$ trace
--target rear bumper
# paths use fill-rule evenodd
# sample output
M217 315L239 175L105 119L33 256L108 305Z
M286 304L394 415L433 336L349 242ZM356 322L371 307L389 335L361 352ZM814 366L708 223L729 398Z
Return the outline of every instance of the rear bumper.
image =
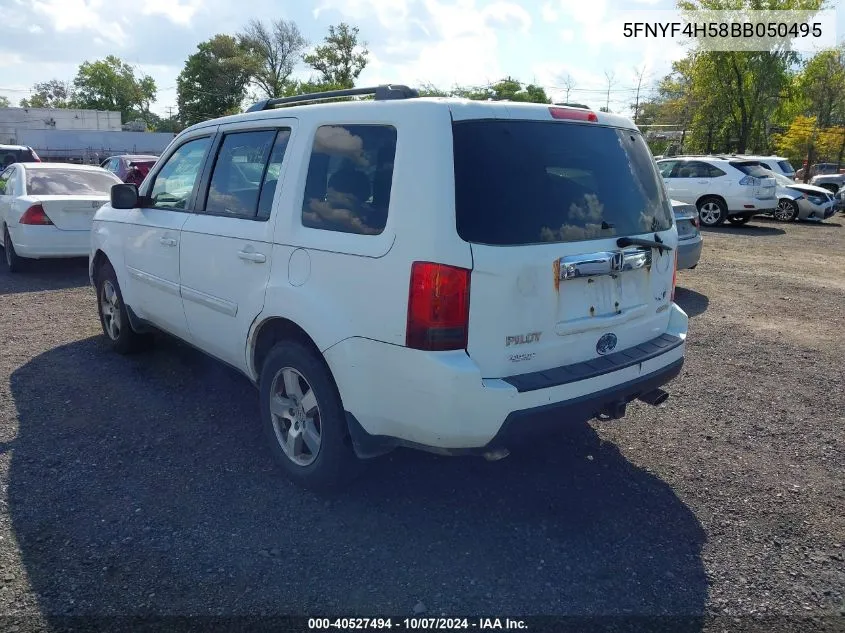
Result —
M617 358L613 354L592 361L503 379L485 379L466 352L424 352L361 338L348 339L326 350L324 354L339 390L356 450L362 458L384 453L397 446L408 446L449 454L474 453L489 449L495 443L510 441L527 425L534 426L530 419L538 418L537 429L559 428L595 417L609 406L629 401L666 383L677 375L683 363L688 316L673 303L665 340L639 346L642 350L628 349Z
M695 238L687 240L679 240L677 247L677 254L678 258L677 262L678 270L688 269L698 264L701 254L703 241L700 235Z
M680 374L684 361L683 357L659 370L617 386L571 400L512 412L507 416L499 431L483 450L487 451L512 447L519 444L532 442L539 436L551 434L560 430L562 423L570 424L584 422L621 403L629 403L641 396L666 384Z
M87 257L90 252L90 230L60 230L54 226L8 225L9 230L15 250L21 257L37 259L42 258Z
M728 200L728 204L729 208L728 215L735 216L755 215L759 214L770 213L777 207L778 201L776 197L760 199L752 196L748 197L735 197Z

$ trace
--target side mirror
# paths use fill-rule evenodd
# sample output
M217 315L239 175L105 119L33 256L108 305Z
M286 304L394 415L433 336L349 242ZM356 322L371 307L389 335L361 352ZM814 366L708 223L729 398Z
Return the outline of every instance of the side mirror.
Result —
M137 185L129 183L121 183L112 185L110 192L110 200L111 206L115 209L133 209L139 207L139 197Z

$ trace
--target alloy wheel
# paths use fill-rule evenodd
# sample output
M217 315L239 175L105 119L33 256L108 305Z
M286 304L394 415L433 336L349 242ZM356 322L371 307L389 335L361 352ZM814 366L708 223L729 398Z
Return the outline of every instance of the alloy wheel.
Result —
M103 284L100 303L105 329L108 335L113 341L117 341L120 335L121 329L121 318L119 306L119 298L115 289L110 280L105 280Z
M313 463L317 457L322 443L322 428L320 412L315 393L308 382L300 372L290 367L285 367L278 372L272 381L270 407L273 427L278 443L287 457L294 463L300 466L307 466Z

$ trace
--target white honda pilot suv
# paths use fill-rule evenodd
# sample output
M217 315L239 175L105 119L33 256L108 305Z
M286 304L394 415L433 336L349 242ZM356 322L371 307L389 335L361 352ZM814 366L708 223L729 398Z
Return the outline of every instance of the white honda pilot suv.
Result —
M262 425L279 461L291 477L304 485L323 487L348 480L360 461L405 445L444 454L482 454L493 460L536 435L603 415L620 419L631 400L659 404L669 395L660 388L682 370L688 317L673 301L677 236L670 203L644 138L628 119L581 108L423 97L406 86L381 86L264 101L242 114L200 123L178 134L141 185L117 184L93 221L90 269L103 329L116 352L138 351L155 331L168 332L244 373L259 389ZM374 100L337 101L361 93Z

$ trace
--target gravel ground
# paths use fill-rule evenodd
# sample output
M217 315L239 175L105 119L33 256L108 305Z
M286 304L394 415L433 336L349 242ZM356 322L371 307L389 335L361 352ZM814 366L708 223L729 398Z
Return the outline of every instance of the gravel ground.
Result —
M845 217L838 215L823 224L779 224L759 218L746 227L707 230L701 265L680 273L677 300L692 318L686 369L668 388L672 397L658 409L635 403L626 419L571 427L532 454L517 454L496 463L399 451L372 464L365 477L344 494L322 498L292 486L274 466L257 424L257 393L244 378L182 345L163 338L148 354L124 359L105 350L84 262L42 262L23 276L0 275L0 615L35 616L48 623L66 615L161 614L414 614L442 614L707 615L691 630L734 631L748 615L778 616L768 631L809 615L837 628L845 611L845 391L843 385L845 346Z

